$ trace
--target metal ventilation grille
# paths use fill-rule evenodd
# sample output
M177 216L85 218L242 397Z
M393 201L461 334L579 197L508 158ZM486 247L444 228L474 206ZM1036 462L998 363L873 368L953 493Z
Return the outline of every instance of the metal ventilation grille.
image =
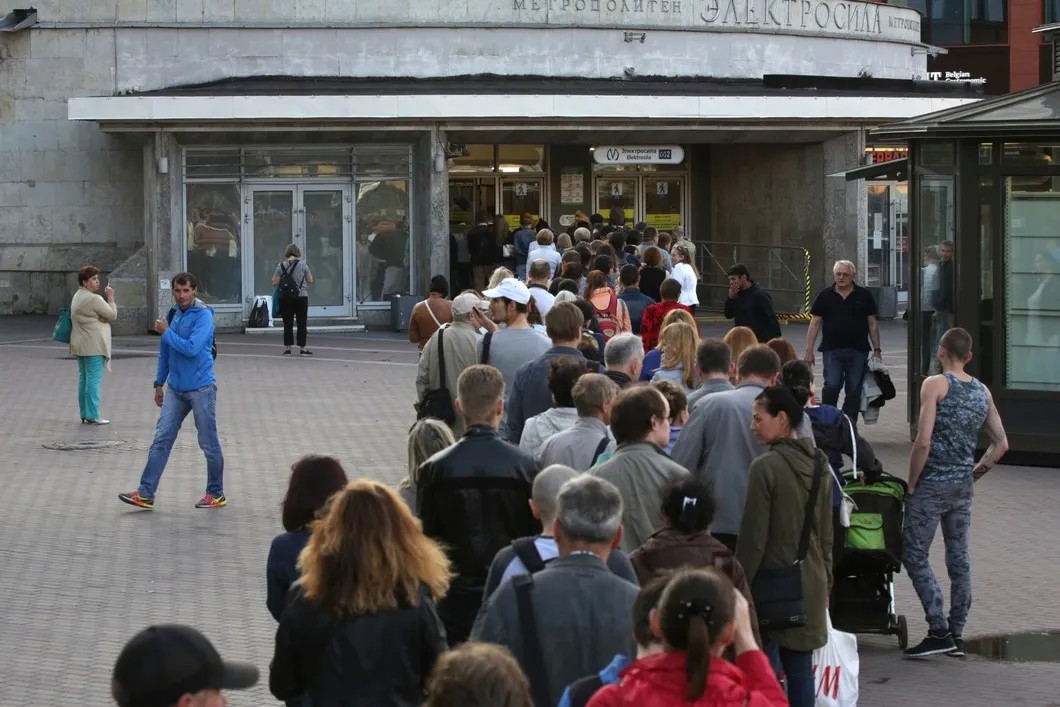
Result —
M290 147L187 148L184 152L186 178L191 180L208 179L299 179L308 178L341 179L392 177L409 177L411 169L411 147L407 145L340 146L328 145L303 145Z

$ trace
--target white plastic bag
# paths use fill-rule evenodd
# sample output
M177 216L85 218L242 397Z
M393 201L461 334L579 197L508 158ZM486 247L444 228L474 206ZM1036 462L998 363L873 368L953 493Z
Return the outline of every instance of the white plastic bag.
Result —
M856 707L859 695L859 685L858 681L860 665L857 646L857 639L855 635L834 629L829 618L828 623L828 643L813 652L813 672L815 683L816 707Z

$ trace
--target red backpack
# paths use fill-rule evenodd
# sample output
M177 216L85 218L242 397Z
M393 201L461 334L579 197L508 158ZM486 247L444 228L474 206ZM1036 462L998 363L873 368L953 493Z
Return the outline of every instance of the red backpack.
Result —
M597 318L601 333L605 343L620 332L620 327L618 315L619 301L614 292L610 292L610 299L607 308L603 310L599 309L593 304L594 313Z

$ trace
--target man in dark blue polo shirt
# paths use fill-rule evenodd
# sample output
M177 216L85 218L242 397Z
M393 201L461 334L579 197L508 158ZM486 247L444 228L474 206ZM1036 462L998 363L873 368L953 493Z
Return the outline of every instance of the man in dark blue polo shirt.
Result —
M856 422L860 406L863 382L871 343L872 353L876 358L882 355L875 300L868 289L855 284L856 268L849 260L838 260L833 267L834 285L826 288L818 294L811 309L812 319L808 330L805 359L810 366L815 364L814 349L818 333L822 333L821 344L818 350L823 353L824 380L822 403L834 406L838 404L840 390L845 388L843 410L852 421Z

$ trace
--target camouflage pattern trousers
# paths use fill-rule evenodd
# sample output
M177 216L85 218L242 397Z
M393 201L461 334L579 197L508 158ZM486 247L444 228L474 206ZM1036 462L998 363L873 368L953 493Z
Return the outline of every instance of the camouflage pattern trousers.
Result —
M903 563L924 608L925 616L931 631L949 631L955 636L961 636L971 606L972 594L968 541L973 495L973 482L938 482L927 479L919 484L914 494L907 497L903 532ZM949 619L945 616L943 595L929 561L929 551L937 530L941 523L945 550L945 562L951 586Z

